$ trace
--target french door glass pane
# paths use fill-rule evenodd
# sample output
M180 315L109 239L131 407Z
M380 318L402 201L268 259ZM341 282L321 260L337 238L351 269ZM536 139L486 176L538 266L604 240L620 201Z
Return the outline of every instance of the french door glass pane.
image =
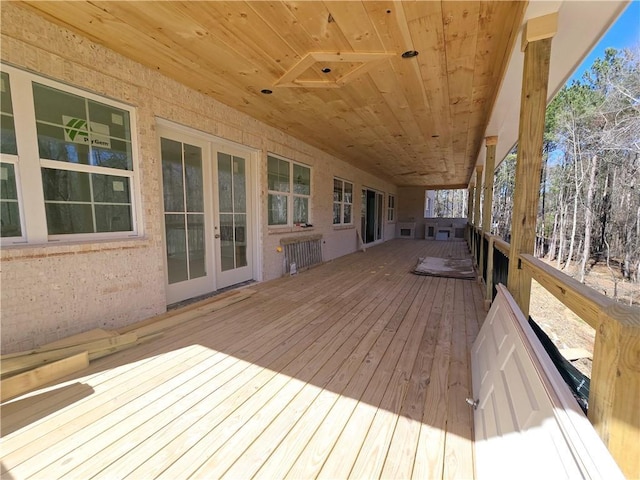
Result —
M204 214L187 214L187 224L188 228L187 235L188 242L189 276L190 279L206 276L205 249L205 229Z
M244 267L248 265L247 258L247 235L246 214L234 214L234 220L235 224L234 226L235 256L236 268Z
M234 227L233 222L234 218L234 214L220 214L220 246L221 268L222 271L227 271L235 268L234 241Z
M219 211L222 213L232 213L233 209L232 172L232 160L230 155L220 152L218 154L218 181L219 203Z
M163 183L164 205L165 212L184 212L184 207L183 173L182 164L182 143L164 138L161 138L162 169L163 175Z
M234 213L246 213L246 182L245 159L240 157L233 157L233 186L234 208Z
M184 161L186 188L187 212L204 212L203 184L202 163L202 151L200 147L184 144Z
M185 219L185 215L181 214L165 214L166 243L167 249L168 283L171 284L180 282L188 279L187 254Z

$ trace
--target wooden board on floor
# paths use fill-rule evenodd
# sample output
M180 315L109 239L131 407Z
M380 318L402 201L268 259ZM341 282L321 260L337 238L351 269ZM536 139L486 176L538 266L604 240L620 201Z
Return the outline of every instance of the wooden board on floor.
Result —
M18 375L11 377L0 382L0 402L3 402L58 379L87 367L89 363L88 352L85 351L52 363Z

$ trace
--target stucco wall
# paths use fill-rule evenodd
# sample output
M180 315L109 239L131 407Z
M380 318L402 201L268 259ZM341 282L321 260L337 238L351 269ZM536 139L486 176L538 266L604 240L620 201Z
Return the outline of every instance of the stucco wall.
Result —
M86 39L57 26L9 2L3 2L1 13L2 34L1 57L3 62L136 106L139 168L139 186L142 197L144 235L140 239L90 243L2 248L1 256L1 331L3 352L22 350L93 328L116 328L165 310L165 292L161 174L156 134L156 116L229 140L258 149L262 152L259 164L261 217L260 236L263 262L262 279L276 278L282 274L282 257L275 251L281 237L309 233L309 230L288 232L269 230L266 224L266 156L269 151L312 166L312 192L311 209L313 232L323 234L325 261L355 251L357 247L355 228L334 228L332 224L333 177L338 176L354 183L354 226L359 225L360 197L357 193L363 185L388 193L396 193L396 188L391 184L352 167L344 162L282 132L169 79L158 72L142 66ZM393 237L394 225L386 225L385 240Z

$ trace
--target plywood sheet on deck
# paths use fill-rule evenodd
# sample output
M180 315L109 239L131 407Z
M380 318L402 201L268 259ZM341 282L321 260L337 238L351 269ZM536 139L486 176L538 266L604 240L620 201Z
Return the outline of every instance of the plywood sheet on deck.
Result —
M448 278L467 279L475 279L475 273L471 258L449 258L429 257L419 258L415 267L411 272L415 274Z

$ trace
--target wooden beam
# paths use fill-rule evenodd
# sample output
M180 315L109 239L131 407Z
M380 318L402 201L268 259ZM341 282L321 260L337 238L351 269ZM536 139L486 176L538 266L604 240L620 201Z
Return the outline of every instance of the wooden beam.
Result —
M40 387L52 381L59 379L88 367L89 363L88 352L85 351L24 373L5 379L0 382L0 402L4 402L12 398L16 397L36 388Z
M469 224L473 224L473 220L474 198L475 193L474 189L476 187L469 185L468 189L467 210L467 216L468 222Z
M521 51L524 52L529 43L552 38L557 31L558 17L558 13L555 12L547 15L531 19L526 23L522 34Z
M92 359L97 357L93 356L100 353L107 352L124 345L133 344L138 340L136 333L129 333L129 334L110 336L109 337L69 346L40 352L25 352L21 355L17 356L13 353L11 358L0 357L2 361L0 365L0 370L2 377L15 373L45 365L79 352L87 351Z
M596 430L627 478L640 478L640 457L636 448L640 443L640 410L638 402L640 398L640 316L638 309L614 303L600 312L600 325L597 331L594 349L592 375L590 388L588 416Z
M530 254L534 253L535 235L539 197L543 139L551 47L551 37L528 43L525 53L520 113L514 200L508 278L508 288L517 302L525 316L528 316L530 299L531 279L519 266L519 254Z

